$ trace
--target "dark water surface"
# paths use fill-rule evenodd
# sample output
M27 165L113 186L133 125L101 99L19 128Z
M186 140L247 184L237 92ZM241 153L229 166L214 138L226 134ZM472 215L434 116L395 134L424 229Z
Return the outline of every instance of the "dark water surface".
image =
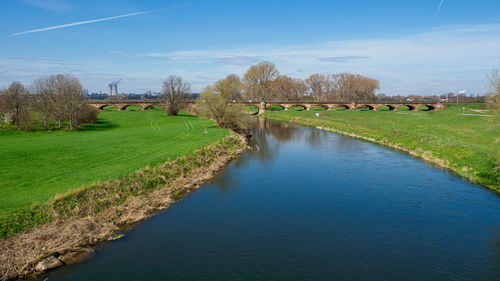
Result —
M213 180L170 208L127 232L125 238L101 245L93 259L53 271L41 278L51 280L500 280L500 198L493 193L407 155L373 144L318 130L294 127L286 124L259 120L256 134L252 141L254 149L233 162Z

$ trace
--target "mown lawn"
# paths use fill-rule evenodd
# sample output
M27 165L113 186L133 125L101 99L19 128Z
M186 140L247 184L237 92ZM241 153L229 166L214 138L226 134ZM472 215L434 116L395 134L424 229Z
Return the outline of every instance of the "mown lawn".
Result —
M378 142L397 146L413 151L418 155L441 159L459 174L495 189L499 190L500 162L500 116L479 116L483 115L491 115L492 113L475 111L478 106L456 105L441 111L325 111L326 115L317 116L315 111L282 111L266 112L265 117L273 119L291 122L302 125L336 130L374 139ZM467 108L463 111L462 106ZM472 115L461 115L463 113Z
M147 166L153 166L204 147L228 135L227 130L214 127L212 121L187 115L171 117L165 115L164 111L132 111L110 112L102 111L99 116L99 123L87 126L80 131L55 131L23 132L11 130L0 130L0 215L9 213L32 204L46 201L61 193L98 181L105 181L123 176Z

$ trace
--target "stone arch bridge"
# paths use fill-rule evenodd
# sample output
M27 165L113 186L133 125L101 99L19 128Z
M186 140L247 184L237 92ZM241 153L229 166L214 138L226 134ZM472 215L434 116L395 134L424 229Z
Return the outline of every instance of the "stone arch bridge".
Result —
M143 110L147 110L152 108L150 107L157 105L163 107L165 103L166 102L154 101L90 101L89 100L88 105L92 106L97 109L102 110L106 107L109 106L114 106L118 108L118 110L126 110L127 107L132 105L140 107Z
M260 114L264 112L271 106L280 106L284 110L288 110L292 107L301 107L305 110L310 110L314 107L322 107L326 110L331 110L337 108L343 108L346 110L367 109L368 110L378 110L380 107L385 106L390 110L398 110L400 107L405 106L411 111L420 109L421 107L426 106L430 110L441 110L445 108L443 104L438 102L432 103L424 102L420 103L408 102L400 103L402 102L354 102L350 103L334 102L270 102L266 103L262 102L258 103L246 102L242 104L250 105L254 105L258 107L259 111L258 113Z
M260 114L266 111L269 106L279 106L283 108L283 110L288 110L292 107L301 107L305 110L310 110L314 107L322 107L326 110L331 110L337 108L343 108L347 110L365 109L370 110L377 110L383 106L387 106L391 110L398 110L400 107L405 106L410 110L417 110L421 107L426 106L430 110L440 110L444 109L444 104L437 102L424 102L420 103L412 102L352 102L350 103L336 102L258 102L243 102L244 105L253 105L259 108L258 113ZM116 106L120 110L125 110L129 106L134 105L139 107L143 110L151 109L152 106L158 105L164 107L165 103L161 101L89 101L88 104L102 111L107 106ZM185 102L191 111L194 107L194 101Z

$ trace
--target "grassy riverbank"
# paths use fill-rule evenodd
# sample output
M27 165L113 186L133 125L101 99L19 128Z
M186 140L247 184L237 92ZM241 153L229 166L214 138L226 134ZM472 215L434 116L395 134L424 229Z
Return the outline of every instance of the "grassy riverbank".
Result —
M166 208L211 178L231 160L238 156L246 148L246 140L242 137L233 133L208 146L159 165L153 168L146 167L121 178L101 183L96 183L81 189L73 190L50 201L34 205L27 210L19 211L8 216L0 216L1 236L10 235L5 239L0 239L0 281L21 278L34 273L39 273L69 263L81 254L92 252L92 247L103 241L117 239L116 232L125 227L143 220L158 211Z
M55 196L99 181L103 182L108 180L122 177L147 166L151 167L202 148L227 136L229 131L214 127L212 121L187 115L171 117L166 116L163 111L117 112L104 112L100 113L98 124L90 125L78 131L55 131L23 132L11 130L7 131L0 131L0 216L18 212L35 204L46 202Z
M0 176L0 280L10 280L25 277L30 274L43 272L70 262L80 254L92 252L92 247L103 241L115 239L115 233L125 227L143 220L159 210L167 208L174 202L198 187L243 151L247 144L243 138L228 130L215 127L212 121L185 114L180 116L170 117L161 111L121 112L102 112L98 124L87 126L79 131L26 132L14 131L0 131L0 152L2 172Z
M500 190L500 116L488 112L476 111L477 106L466 106L465 112L460 105L450 107L442 111L414 111L410 112L386 111L323 111L320 116L316 116L317 111L278 111L266 112L264 116L271 119L289 122L305 126L318 127L354 136L402 150L442 167L450 169L464 177L498 191Z

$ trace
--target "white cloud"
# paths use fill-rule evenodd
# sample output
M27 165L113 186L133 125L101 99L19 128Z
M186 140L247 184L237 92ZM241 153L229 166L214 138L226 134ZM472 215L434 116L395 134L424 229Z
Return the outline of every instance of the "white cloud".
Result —
M324 62L329 62L344 63L349 62L353 60L364 59L368 59L371 57L361 56L338 56L336 57L328 57L320 58L317 60Z
M483 93L486 74L500 61L500 24L489 24L487 25L452 26L436 28L424 33L385 39L366 39L333 41L316 44L291 45L262 44L249 46L233 47L225 49L187 50L162 53L160 52L143 55L152 59L161 58L177 64L188 63L198 63L200 68L223 77L230 72L241 74L255 61L244 61L240 64L213 65L212 62L219 62L225 58L257 58L275 63L283 74L296 74L303 77L315 72L354 72L381 79L381 92L395 94L403 90L410 93L439 93L468 87L469 92ZM299 73L299 68L304 73Z
M260 60L259 59L255 57L243 56L231 56L227 57L223 57L215 59L214 62L218 64L227 65L247 65L258 62Z
M20 80L28 83L37 76L58 73L75 73L90 90L106 90L107 83L122 78L121 91L142 93L149 90L159 90L162 80L170 74L180 75L192 84L193 91L199 91L205 86L231 73L243 75L250 65L265 60L275 63L281 73L300 78L304 78L313 73L337 73L346 71L365 75L381 80L381 92L388 94L440 94L445 92L466 89L468 93L485 93L486 76L494 67L498 68L500 61L500 24L439 27L422 33L385 39L365 39L330 41L314 44L293 45L275 44L258 44L214 49L182 50L167 52L159 49L155 52L141 54L133 54L118 50L108 51L120 55L130 55L134 60L115 61L111 64L105 60L85 61L85 65L50 59L18 58L0 59L0 87L14 80ZM132 50L137 53L141 50Z

